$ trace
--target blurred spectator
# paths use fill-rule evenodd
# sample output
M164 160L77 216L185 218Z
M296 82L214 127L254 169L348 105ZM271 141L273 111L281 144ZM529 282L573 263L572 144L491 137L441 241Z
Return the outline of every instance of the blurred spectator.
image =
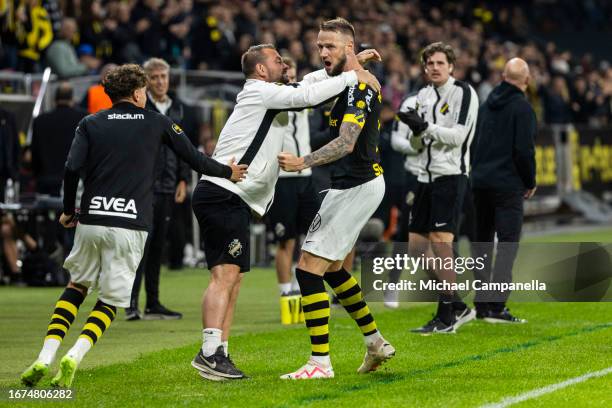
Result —
M50 20L46 10L40 6L39 0L25 0L19 4L15 11L16 19L15 31L19 46L18 57L19 56L17 70L25 72L38 72L40 69L39 65L43 51L49 46L53 39L53 32ZM17 4L14 1L13 7Z
M80 42L81 46L86 46L91 47L91 56L99 59L103 62L109 62L113 55L113 48L109 32L104 26L104 19L107 11L102 5L102 0L84 0L82 7L82 13L79 22ZM78 55L82 56L81 51Z
M595 93L589 89L586 81L584 77L578 77L574 82L574 87L573 91L571 107L573 115L573 123L586 124L596 111L595 97Z
M133 9L131 15L131 22L135 28L138 44L143 55L146 58L152 57L159 54L160 50L163 54L166 45L162 43L162 27L161 16L159 10L160 2L157 0L140 0Z
M64 167L77 125L87 112L73 107L73 92L72 87L67 81L59 85L55 95L56 109L40 115L34 119L32 133L32 168L36 183L36 191L41 194L47 194L59 197L64 175Z
M566 81L563 76L557 76L553 78L550 87L546 86L541 86L541 92L543 96L545 109L544 116L546 123L557 124L565 124L570 122L572 118L570 106L570 96Z
M95 113L103 109L108 109L112 107L112 103L101 84L108 72L117 67L115 64L107 64L102 69L100 75L100 82L94 85L90 86L81 104L81 106L87 110L91 114Z
M118 2L109 4L109 18L104 20L104 26L111 41L113 60L116 64L125 63L142 63L144 60L140 47L137 42L137 36L135 28L131 22L131 10L130 5L126 2Z
M101 61L95 57L83 58L80 62L72 42L73 39L77 33L77 26L76 21L72 18L67 17L62 20L62 24L59 36L49 47L46 53L47 61L53 72L62 78L84 75L91 71L96 70L99 66Z
M113 49L110 34L104 25L104 18L107 11L102 5L102 0L85 0L82 7L83 11L79 22L80 40L80 44L90 46L93 52L91 56L100 59L104 62L109 62L113 55Z
M18 174L20 147L15 118L11 112L5 110L0 107L0 201L5 202L5 188L8 179L16 180Z
M381 52L384 62L368 67L384 84L384 97L396 108L403 94L423 87L421 66L417 63L420 51L426 44L442 40L463 51L457 56L457 71L453 74L478 89L482 101L500 81L499 74L508 60L517 56L529 62L535 79L528 92L529 98L541 121L552 112L554 121L578 120L582 124L590 110L589 124L610 124L610 79L607 66L599 66L589 49L582 54L562 49L553 42L543 43L538 40L562 31L603 30L612 17L612 2L599 0L585 2L554 0L555 8L550 1L525 0L517 4L489 0L464 4L448 1L427 2L418 0L395 1L383 0L348 0L344 2L259 0L255 2L230 0L5 0L0 2L0 22L2 33L1 66L33 72L39 69L37 53L52 40L39 23L34 31L32 12L25 11L41 1L47 12L39 8L54 21L61 15L76 18L80 28L79 54L82 64L95 57L105 63L143 62L148 57L164 57L173 66L200 69L240 71L240 55L253 43L272 43L296 60L300 77L320 66L316 42L319 21L324 17L344 16L353 21L359 33L358 44L372 46ZM577 106L553 91L533 94L533 89L547 88L555 75L565 78L568 96L580 99ZM16 56L17 32L23 48L29 48L34 60L21 58L18 65ZM574 82L582 76L586 82L587 93L575 89ZM14 8L19 13L9 13L10 5L22 5ZM62 6L58 14L54 4ZM44 21L37 13L36 22Z

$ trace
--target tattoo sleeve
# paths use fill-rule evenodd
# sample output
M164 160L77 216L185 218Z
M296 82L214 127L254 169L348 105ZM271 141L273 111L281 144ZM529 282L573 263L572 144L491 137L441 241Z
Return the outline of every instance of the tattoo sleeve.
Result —
M304 156L304 167L306 168L326 164L337 160L345 156L350 153L361 132L362 128L359 124L350 122L343 122L340 128L338 137L316 151Z

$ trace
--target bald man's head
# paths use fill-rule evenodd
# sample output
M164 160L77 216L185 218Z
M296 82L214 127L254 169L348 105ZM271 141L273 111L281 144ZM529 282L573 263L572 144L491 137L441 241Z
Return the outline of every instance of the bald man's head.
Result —
M528 64L523 59L519 58L513 58L506 63L503 73L503 79L507 82L519 88L524 92L526 91L530 78L530 74Z

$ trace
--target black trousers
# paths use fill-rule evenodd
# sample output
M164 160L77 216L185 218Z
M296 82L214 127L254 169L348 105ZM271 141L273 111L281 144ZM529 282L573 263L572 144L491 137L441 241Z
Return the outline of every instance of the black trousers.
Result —
M474 257L486 256L483 270L474 269L475 279L479 279L485 282L512 282L512 268L517 255L523 220L523 191L504 192L492 190L485 190L473 189L474 201L476 212L476 237L477 243L473 248L475 252ZM476 309L489 310L500 313L504 308L510 292L491 292L487 293L479 292L475 298ZM494 237L497 233L498 243L497 254L493 268Z
M159 279L161 266L161 262L168 225L171 216L172 206L174 198L173 194L154 194L153 227L148 236L143 257L137 271L132 290L130 307L137 308L141 282L144 274L145 281L146 299L146 307L152 307L159 303Z
M188 193L184 203L172 203L171 208L171 221L168 227L167 239L168 243L168 249L167 251L169 269L181 269L183 266L184 251L186 244L192 235L191 225L192 221L191 198Z

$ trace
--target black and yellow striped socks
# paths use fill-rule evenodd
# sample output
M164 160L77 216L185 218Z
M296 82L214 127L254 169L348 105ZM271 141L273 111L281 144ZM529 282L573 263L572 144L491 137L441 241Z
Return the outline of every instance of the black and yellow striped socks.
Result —
M89 341L93 346L111 324L116 315L116 307L106 304L99 299L88 318L79 338L83 338Z
M61 342L65 336L76 317L79 308L85 297L80 290L72 288L66 288L65 290L56 304L47 332L45 339L55 339Z
M86 296L80 291L73 288L66 288L57 302L49 324L47 330L42 349L38 357L38 361L48 365L54 360L56 352L75 319L79 308Z
M302 270L298 268L296 271L296 277L299 283L302 296L302 304L306 325L310 334L312 358L322 364L329 365L329 321L330 311L329 296L325 289L324 281L322 277Z
M325 281L330 285L342 305L349 314L356 322L364 336L368 337L378 333L376 323L365 301L360 287L356 279L348 272L344 268L334 272L327 272L324 276Z
M88 351L93 347L103 334L110 326L116 315L116 307L105 303L100 300L98 300L89 316L77 341L73 347L69 350L67 354L75 359L79 363Z

